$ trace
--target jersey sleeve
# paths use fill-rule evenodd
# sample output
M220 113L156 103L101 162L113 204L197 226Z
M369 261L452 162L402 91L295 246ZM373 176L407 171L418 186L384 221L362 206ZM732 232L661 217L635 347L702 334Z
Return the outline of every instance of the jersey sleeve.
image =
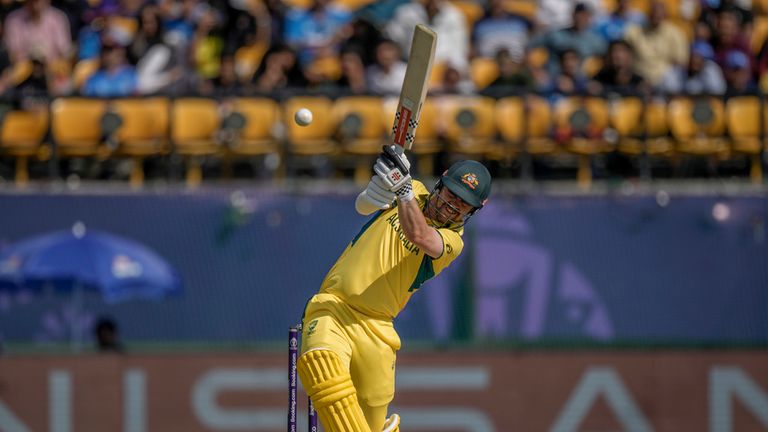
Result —
M437 230L443 240L443 252L441 256L432 260L433 269L436 275L440 272L461 254L464 246L463 240L460 234L452 229L442 228Z

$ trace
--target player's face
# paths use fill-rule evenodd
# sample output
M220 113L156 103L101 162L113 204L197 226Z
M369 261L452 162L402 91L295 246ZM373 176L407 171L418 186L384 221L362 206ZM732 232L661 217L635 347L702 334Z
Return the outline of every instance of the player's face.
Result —
M428 217L442 224L458 222L463 222L474 208L470 205L454 194L446 187L441 187L438 192L431 196L428 208Z

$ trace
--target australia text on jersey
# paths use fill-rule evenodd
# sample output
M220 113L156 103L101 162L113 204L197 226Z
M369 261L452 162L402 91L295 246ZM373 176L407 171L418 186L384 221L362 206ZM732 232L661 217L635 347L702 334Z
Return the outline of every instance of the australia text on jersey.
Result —
M403 231L399 221L399 217L397 213L393 213L387 220L387 221L393 228L397 233L399 238L403 244L403 245L409 252L417 254L421 251L416 245L409 241Z

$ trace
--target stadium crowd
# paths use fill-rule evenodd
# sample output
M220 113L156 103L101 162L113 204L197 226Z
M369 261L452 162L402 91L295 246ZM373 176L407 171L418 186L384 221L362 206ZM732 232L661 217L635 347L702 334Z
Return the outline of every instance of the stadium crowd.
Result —
M393 94L399 92L413 24L428 23L439 33L433 82L433 92L474 93L505 88L551 94L579 92L599 93L607 88L619 91L645 89L662 93L753 93L768 86L768 50L764 19L748 0L639 0L542 0L488 0L484 2L433 0L339 1L201 0L3 0L1 4L3 43L0 48L1 90L15 94L80 95L109 97L133 95L270 92L286 88L337 89L353 93Z
M707 176L717 162L739 154L751 156L750 177L761 180L762 95L768 83L768 1L732 0L289 0L0 0L0 99L1 117L9 110L48 112L54 99L70 96L105 98L160 95L175 100L188 96L214 97L219 102L230 96L268 96L283 102L285 94L318 93L330 96L367 95L390 99L400 93L413 26L425 22L438 32L435 64L430 79L431 95L481 95L500 102L480 116L497 123L501 145L490 145L495 136L473 151L507 167L514 163L524 133L528 153L546 155L565 152L579 157L579 179L591 177L587 154L622 154L620 174L637 172L630 166L640 154L708 156ZM0 141L0 147L15 148L3 154L16 158L16 182L26 182L26 158L48 161L52 150L55 158L96 156L103 160L122 152L93 145L86 152L77 133L63 140L54 124L68 124L63 111L52 112L50 128L47 114L20 116L13 129L21 132L19 143ZM619 96L642 96L644 108L611 106L611 129L604 110L584 127L566 102L572 95L597 95L605 102ZM723 118L745 118L740 104L723 108L723 100L740 95L758 95L758 102L749 101L748 132L740 132ZM219 148L209 143L186 152L172 135L174 151L198 165L200 156L218 155ZM678 94L723 96L716 106L680 105L672 99ZM523 109L503 97L532 94L550 108L538 106L529 96ZM136 167L144 156L171 154L167 146L133 154ZM172 130L182 130L179 121L196 122L174 113ZM464 151L459 135L445 152ZM55 142L53 147L30 148L28 142ZM39 125L32 140L25 122ZM444 124L438 135L445 138L450 132ZM164 104L153 109L165 116ZM8 177L10 168L6 165L0 176ZM621 114L626 107L636 114ZM613 135L630 138L617 141ZM708 126L713 118L719 126ZM440 146L428 151L443 152Z

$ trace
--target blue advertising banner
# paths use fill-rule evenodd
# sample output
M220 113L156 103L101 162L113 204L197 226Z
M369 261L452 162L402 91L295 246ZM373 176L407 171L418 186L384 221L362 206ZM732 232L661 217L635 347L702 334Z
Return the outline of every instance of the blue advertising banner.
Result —
M469 222L464 255L439 277L424 284L395 324L405 340L448 343L459 337L481 342L594 341L608 343L666 343L765 344L768 340L768 283L765 236L766 199L762 197L670 196L660 201L657 196L503 196L499 194ZM74 308L70 293L51 290L34 291L0 288L0 338L8 342L34 342L67 341L74 326L88 335L97 317L106 314L118 321L123 339L138 342L193 342L278 343L284 340L287 327L300 319L303 307L337 257L367 219L354 213L352 194L282 193L267 189L251 188L184 192L21 194L0 194L0 251L25 238L72 227L76 224L134 240L155 251L175 267L183 279L184 293L163 299L108 303L95 292L85 292L81 307Z

